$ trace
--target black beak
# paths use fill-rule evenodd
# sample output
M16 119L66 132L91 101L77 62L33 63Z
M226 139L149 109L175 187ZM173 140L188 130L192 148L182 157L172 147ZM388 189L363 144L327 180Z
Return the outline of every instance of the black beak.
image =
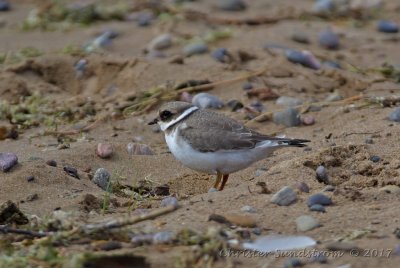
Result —
M154 120L148 123L148 125L152 125L157 124L158 120L159 121L156 117Z

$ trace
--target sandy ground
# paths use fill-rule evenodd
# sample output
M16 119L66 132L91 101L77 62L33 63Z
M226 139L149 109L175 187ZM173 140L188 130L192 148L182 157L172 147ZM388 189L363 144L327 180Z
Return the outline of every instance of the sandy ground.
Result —
M0 13L0 20L6 23L0 28L0 52L16 51L31 45L45 54L26 63L4 64L0 70L0 91L2 99L13 100L24 90L32 94L37 91L51 101L53 107L68 107L74 113L80 113L89 101L97 112L97 116L84 116L70 124L60 125L58 130L66 130L92 122L101 117L106 117L89 132L71 136L70 148L59 150L57 135L43 135L44 125L21 130L18 139L0 141L0 152L12 152L18 155L19 164L9 172L0 174L0 203L12 199L25 214L46 217L56 209L74 213L79 222L95 222L127 215L132 208L128 205L131 199L112 193L119 204L111 206L107 213L90 213L83 208L82 201L87 193L103 199L105 192L89 180L89 174L102 166L111 172L113 181L133 186L145 178L154 185L169 184L171 194L177 197L181 206L176 212L131 227L135 231L152 232L166 230L178 232L185 227L205 233L210 226L221 227L219 223L207 221L210 214L243 213L239 209L247 204L258 210L252 215L264 235L276 233L291 235L302 233L296 230L295 219L301 215L313 215L323 226L304 233L318 241L318 248L322 249L330 243L362 229L369 233L349 242L363 249L393 250L400 243L393 233L399 226L399 194L389 194L378 190L388 184L400 185L400 166L399 125L386 119L394 108L374 105L358 109L357 101L353 106L339 105L326 105L319 111L305 113L315 118L315 125L286 128L271 121L248 123L249 127L266 134L283 134L289 137L311 139L310 150L292 148L278 151L271 157L232 175L223 192L207 193L213 182L213 178L195 172L181 165L169 152L162 133L157 133L147 124L156 114L157 106L144 114L122 118L113 114L114 108L127 102L129 96L166 83L176 84L191 79L208 79L214 82L237 77L247 72L266 66L267 72L251 80L256 88L269 87L282 96L291 96L307 102L322 101L335 90L345 98L361 94L368 97L396 95L400 88L398 83L376 72L358 73L351 70L350 65L365 70L379 67L384 63L399 64L398 34L390 35L376 32L376 20L366 21L358 28L353 18L327 20L318 18L281 20L275 23L256 25L219 25L200 21L180 20L154 23L148 27L138 27L134 22L116 21L97 23L88 27L75 27L67 31L20 31L18 26L33 7L33 2L17 1L10 12ZM182 44L178 42L165 51L166 58L147 60L142 51L153 37L168 31L177 36L201 36L215 27L230 27L234 36L210 45L210 49L225 47L232 51L243 50L255 56L254 60L234 65L218 63L208 53L184 59L184 64L169 63L171 58L181 53ZM293 13L311 9L313 1L280 1L252 1L247 10L236 15L215 10L211 0L185 4L185 8L207 11L210 15L232 18L264 16L276 16L290 9ZM104 29L112 29L120 34L103 53L84 56L88 61L87 76L77 79L73 66L81 57L62 55L59 51L67 45L81 46ZM280 44L291 48L311 51L320 58L335 60L344 66L343 70L324 69L316 71L288 62L282 53L268 53L261 48L266 42ZM145 257L152 267L174 267L178 258L191 250L187 246L147 246L129 250ZM310 195L321 191L326 187L315 179L315 167L325 163L336 191L324 193L332 198L334 205L327 208L327 213L309 212L306 202ZM347 254L339 258L330 258L328 264L310 263L305 267L336 267L349 264L353 267L398 267L400 257L392 253L389 258L353 257ZM212 264L216 267L281 267L286 258L220 258ZM290 206L278 206L270 202L271 196L285 186L295 186L296 182L304 182L311 188L310 193L298 192L298 201ZM234 98L247 105L254 101L247 96L241 87L242 81L214 88L210 92L226 102ZM340 35L341 49L330 51L318 46L317 33L329 26ZM127 143L134 141L149 145L156 155L129 155L126 150ZM400 6L396 1L385 1L386 5L379 16L399 21L398 11ZM94 153L99 142L114 145L114 155L109 159L101 159ZM148 200L134 201L133 208L157 208L161 198L156 197ZM310 36L311 44L299 44L289 38L296 30ZM72 166L78 169L80 181L63 172L63 166ZM243 114L226 108L219 111L246 123ZM269 112L280 108L273 99L262 102ZM258 182L265 182L271 194L261 194ZM59 167L46 166L46 160L55 159ZM376 154L383 159L375 164L368 159ZM33 193L39 197L31 202L25 201ZM36 176L32 183L25 180L28 175ZM365 144L368 138L373 138L373 144Z

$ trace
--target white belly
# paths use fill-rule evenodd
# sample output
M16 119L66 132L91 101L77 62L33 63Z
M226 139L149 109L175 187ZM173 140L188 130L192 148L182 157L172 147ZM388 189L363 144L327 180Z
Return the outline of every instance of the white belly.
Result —
M168 135L165 135L166 141L171 152L178 160L186 166L194 170L206 173L213 174L219 172L223 174L229 174L246 168L252 164L271 155L273 151L280 147L275 142L267 141L261 143L256 147L252 149L234 150L227 150L216 152L205 152L205 153L194 150L190 145L177 135L178 129L177 127L173 132Z

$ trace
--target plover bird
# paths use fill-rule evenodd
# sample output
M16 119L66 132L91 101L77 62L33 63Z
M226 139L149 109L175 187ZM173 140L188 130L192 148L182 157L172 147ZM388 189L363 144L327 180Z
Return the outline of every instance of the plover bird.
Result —
M216 175L216 180L214 186L215 189L223 190L230 174L246 168L252 164L269 156L277 149L290 146L299 147L304 147L309 140L301 139L292 139L268 136L249 129L240 123L222 114L199 108L190 103L177 101L175 102L168 102L161 106L157 118L150 122L149 125L158 124L165 135L166 142L172 154L183 164L191 169L201 172Z

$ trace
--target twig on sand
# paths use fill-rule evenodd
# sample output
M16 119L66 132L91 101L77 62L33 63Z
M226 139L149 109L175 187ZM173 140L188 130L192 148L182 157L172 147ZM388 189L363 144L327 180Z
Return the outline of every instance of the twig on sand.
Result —
M377 134L383 131L381 130L377 131L371 132L358 132L344 133L344 135L345 137L353 135L370 135Z
M0 233L5 234L9 234L11 233L16 234L27 235L33 237L44 237L48 235L50 233L44 232L38 232L22 229L11 228L7 226L0 226Z

